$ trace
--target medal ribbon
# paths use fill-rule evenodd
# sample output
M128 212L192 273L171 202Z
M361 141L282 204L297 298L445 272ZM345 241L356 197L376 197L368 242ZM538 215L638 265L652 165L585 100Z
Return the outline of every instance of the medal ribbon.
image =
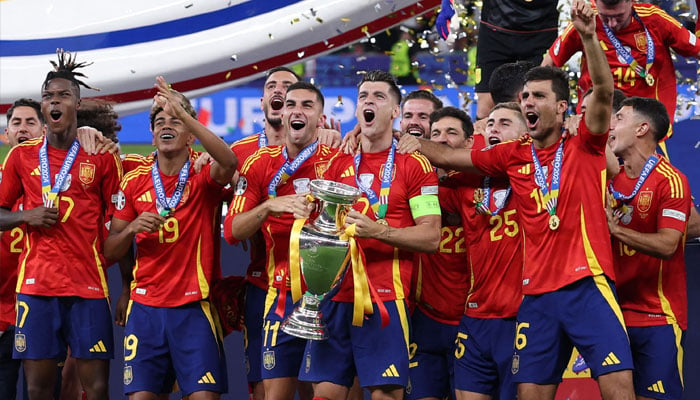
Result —
M617 200L627 201L635 197L639 190L642 186L645 181L651 173L659 161L659 157L657 155L653 155L648 158L643 167L632 192L630 195L625 195L615 190L611 181L609 185L609 189L613 197Z
M44 206L48 208L53 208L54 203L77 156L80 146L77 139L74 140L65 157L54 184L52 188L51 183L51 177L47 151L47 138L45 135L43 143L39 150L40 170L40 174L42 182L42 195Z
M531 150L533 161L535 177L535 181L541 190L546 208L550 216L556 214L556 209L558 201L561 173L563 162L563 156L564 138L562 138L555 154L552 171L551 190L547 182L547 180L542 167L535 151L534 143L531 143Z
M295 173L303 163L315 153L318 146L318 141L316 141L303 148L293 162L289 163L288 159L287 148L283 147L282 154L285 159L285 163L281 166L268 185L268 194L269 198L277 197L276 190L278 186L285 183L289 177Z
M268 145L268 139L266 135L264 130L263 130L259 133L258 142L258 147L260 148L267 147Z
M397 145L397 140L393 138L391 147L385 163L381 179L380 193L378 197L371 187L365 187L363 183L359 180L359 169L361 161L361 151L354 156L354 164L356 173L355 177L356 183L359 189L366 194L368 200L377 220L385 218L388 207L388 202L394 165L395 153Z
M496 210L492 211L490 205L491 194L492 188L491 190L490 182L491 178L487 176L484 179L484 184L483 188L484 192L484 199L482 203L477 205L477 209L481 209L485 213L487 213L493 216L497 215L501 210L506 205L512 190L512 186L508 185L504 201L501 207L496 206Z
M645 78L651 69L655 58L655 51L654 42L652 36L640 17L637 15L636 11L633 10L632 16L638 21L643 28L645 33L647 44L646 67L644 68L637 62L631 54L631 52L624 48L619 39L615 35L613 31L604 23L602 25L603 29L618 55L626 63L635 70L635 72L643 78Z
M189 157L179 172L178 177L178 181L172 197L168 198L166 195L160 175L158 160L157 151L153 153L154 163L151 168L151 174L157 201L164 209L163 212L173 212L180 201L184 191L187 181L189 177L190 161Z

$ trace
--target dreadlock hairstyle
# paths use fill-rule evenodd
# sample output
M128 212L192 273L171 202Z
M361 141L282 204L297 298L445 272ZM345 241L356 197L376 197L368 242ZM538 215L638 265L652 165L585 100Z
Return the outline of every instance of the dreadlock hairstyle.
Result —
M46 89L50 81L57 78L65 79L72 82L74 87L76 88L78 97L80 97L80 86L83 86L88 89L99 90L91 87L77 77L87 78L82 72L76 72L77 69L92 65L92 63L83 62L77 63L76 60L76 54L72 54L62 49L57 49L58 63L52 60L49 62L54 66L54 70L48 73L42 85L42 89Z

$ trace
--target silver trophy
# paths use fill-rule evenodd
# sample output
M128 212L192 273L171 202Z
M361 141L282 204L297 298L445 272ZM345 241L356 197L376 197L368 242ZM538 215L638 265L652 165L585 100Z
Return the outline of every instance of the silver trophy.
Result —
M302 228L299 241L299 251L301 271L307 287L300 304L281 325L281 329L286 333L300 338L314 340L323 340L329 338L319 310L320 302L329 291L339 283L349 263L345 261L348 251L348 241L340 239L345 215L361 195L361 191L354 187L333 181L316 179L311 181L310 190L314 197L320 201L320 213L317 218Z

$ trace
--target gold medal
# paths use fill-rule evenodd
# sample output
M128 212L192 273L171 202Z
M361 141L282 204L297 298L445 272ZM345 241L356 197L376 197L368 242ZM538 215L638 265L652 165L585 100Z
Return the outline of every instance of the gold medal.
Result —
M654 77L649 73L647 73L645 77L646 82L648 86L653 86L655 82Z
M478 188L474 190L474 195L473 193L474 201L477 203L482 203L485 197L484 195L484 191L482 188Z
M380 218L376 220L377 223L381 225L388 226L388 223L384 218Z
M553 231L556 231L558 228L560 224L560 220L558 216L555 214L554 214L550 216L549 221L549 229Z

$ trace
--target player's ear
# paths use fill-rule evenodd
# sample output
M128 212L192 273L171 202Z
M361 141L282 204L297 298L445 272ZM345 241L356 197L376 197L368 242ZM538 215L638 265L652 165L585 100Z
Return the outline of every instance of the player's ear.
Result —
M565 100L559 100L557 106L557 113L559 114L566 115L566 112L568 108L568 102Z
M400 105L397 104L396 106L395 104L392 110L392 120L398 118L400 114Z
M642 121L636 129L635 132L636 137L641 137L647 134L651 134L651 128L648 122L646 121Z
M191 134L189 134L187 141L188 146L190 146L194 144L195 140L195 136Z

